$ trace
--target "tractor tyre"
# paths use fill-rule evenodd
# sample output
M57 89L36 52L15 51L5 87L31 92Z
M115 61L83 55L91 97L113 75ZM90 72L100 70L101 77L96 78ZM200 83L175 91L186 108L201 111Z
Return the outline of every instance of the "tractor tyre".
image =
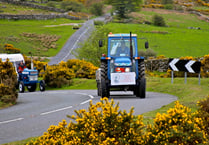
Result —
M41 92L45 91L45 81L43 80L41 80L39 84L39 88Z
M107 84L108 78L107 73L108 69L107 62L103 61L101 61L101 67L100 65L101 71L101 82L100 86L101 90L100 88L101 93L101 97L104 98L105 97L109 98L110 92L109 94L108 82Z
M20 81L18 87L20 93L24 93L25 89L25 87L23 81Z
M106 81L102 79L101 82L101 96L102 98L106 97L109 98L109 90L107 86Z
M97 95L100 96L101 96L101 83L99 82L97 82Z
M27 86L28 91L30 92L34 92L36 90L37 86L36 84L32 84L34 85Z
M135 90L136 94L136 97L145 98L146 96L146 86L145 71L145 66L144 61L139 61L138 68L138 74L139 72L137 83Z

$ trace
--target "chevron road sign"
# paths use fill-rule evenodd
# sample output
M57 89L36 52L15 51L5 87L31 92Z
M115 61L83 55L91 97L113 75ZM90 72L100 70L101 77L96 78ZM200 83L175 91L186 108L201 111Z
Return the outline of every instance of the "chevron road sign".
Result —
M169 59L169 68L173 71L180 71L192 73L200 73L201 62L198 61L188 60L172 59Z

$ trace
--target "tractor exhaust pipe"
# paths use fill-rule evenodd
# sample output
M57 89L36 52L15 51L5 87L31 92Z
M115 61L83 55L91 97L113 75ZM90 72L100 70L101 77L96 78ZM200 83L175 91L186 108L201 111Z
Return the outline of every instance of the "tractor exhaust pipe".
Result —
M131 62L133 62L133 51L132 38L132 32L130 32L130 52Z

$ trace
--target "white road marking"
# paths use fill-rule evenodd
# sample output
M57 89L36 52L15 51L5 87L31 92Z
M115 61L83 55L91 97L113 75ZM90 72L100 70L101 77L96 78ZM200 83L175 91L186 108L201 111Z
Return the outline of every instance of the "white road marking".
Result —
M91 95L87 95L92 99L95 98Z
M79 37L75 43L74 44L72 48L67 54L60 62L62 61L69 56L74 48L77 44L81 37L88 31L90 27L88 27Z
M87 103L91 101L91 99L85 101L81 103L80 104L82 105Z
M62 108L54 110L47 112L42 113L39 115L45 115L56 112L61 111L72 108L72 106L70 106L68 107Z
M83 93L76 93L74 94L83 95L87 95L89 94Z
M13 122L23 120L25 118L16 118L18 119L14 119L5 121L0 122L0 124L3 124Z

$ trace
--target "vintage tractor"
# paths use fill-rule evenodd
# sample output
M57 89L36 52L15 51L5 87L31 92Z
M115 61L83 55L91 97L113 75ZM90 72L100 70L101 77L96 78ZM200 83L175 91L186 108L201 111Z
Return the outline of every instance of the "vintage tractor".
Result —
M146 96L146 87L145 70L144 57L140 56L138 56L137 41L137 34L133 34L129 33L131 34L109 34L108 37L108 42L107 47L108 45L107 56L105 55L104 54L101 58L101 63L100 67L96 72L96 78L97 84L98 96L105 97L109 97L110 95L110 91L133 91L133 94L137 96L135 97L145 98ZM99 46L101 47L103 46L103 42L101 39L99 42ZM146 40L145 44L145 48L148 48L148 43Z
M37 86L38 83L39 85L40 91L45 91L45 84L44 80L38 80L38 70L34 69L32 63L31 64L31 69L26 68L21 72L22 73L18 72L18 66L21 62L25 63L24 58L22 55L23 54L0 54L0 59L2 59L2 61L6 61L6 59L9 59L10 62L12 62L14 67L17 74L18 81L17 88L18 88L20 93L23 93L25 90L25 86L26 86L29 92L34 92L36 90Z

